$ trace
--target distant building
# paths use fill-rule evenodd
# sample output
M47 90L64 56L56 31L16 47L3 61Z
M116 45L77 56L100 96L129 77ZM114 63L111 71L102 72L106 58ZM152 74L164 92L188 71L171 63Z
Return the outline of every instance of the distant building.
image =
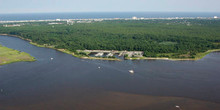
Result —
M67 20L67 24L72 25L76 22L72 20Z
M62 24L64 23L59 23L53 22L51 23L47 23L50 25L58 24Z
M138 18L134 16L134 17L131 18L134 20L136 20Z
M85 20L81 20L83 21L76 21L76 23L92 23L92 21L88 20L89 21Z
M142 17L140 19L142 20L146 18Z
M219 17L215 16L214 15L214 19L217 19Z
M2 26L5 27L20 27L22 25L18 24L6 25L8 24Z

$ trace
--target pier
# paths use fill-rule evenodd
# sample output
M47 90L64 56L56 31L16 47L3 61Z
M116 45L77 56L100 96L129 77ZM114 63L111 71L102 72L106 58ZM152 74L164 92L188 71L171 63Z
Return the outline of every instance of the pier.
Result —
M111 57L115 55L116 54L120 54L118 55L119 57L127 55L129 57L143 57L143 51L125 51L127 50L123 51L109 50L77 50L77 52L83 52L91 54L89 53L95 53L95 57L100 57L104 55L105 54L107 54L106 57Z
M94 55L97 57L102 57L104 53L98 53Z

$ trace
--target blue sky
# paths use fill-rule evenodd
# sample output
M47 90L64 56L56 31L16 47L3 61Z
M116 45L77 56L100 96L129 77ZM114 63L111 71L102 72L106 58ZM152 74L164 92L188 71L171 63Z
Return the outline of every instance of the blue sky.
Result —
M220 0L0 0L0 13L32 13L51 12L220 12Z

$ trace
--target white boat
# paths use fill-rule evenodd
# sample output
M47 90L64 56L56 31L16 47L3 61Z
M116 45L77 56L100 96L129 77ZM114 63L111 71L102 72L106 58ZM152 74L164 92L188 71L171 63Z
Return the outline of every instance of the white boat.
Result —
M134 72L134 70L129 70L129 72L133 74Z
M53 60L53 58L50 59Z

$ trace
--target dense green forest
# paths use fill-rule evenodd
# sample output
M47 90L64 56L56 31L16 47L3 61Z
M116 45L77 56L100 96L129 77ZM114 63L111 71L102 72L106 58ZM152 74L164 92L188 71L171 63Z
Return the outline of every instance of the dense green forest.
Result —
M85 49L94 50L98 49L103 50L113 50L144 51L144 56L151 57L170 57L177 58L182 57L193 58L198 53L204 52L211 49L220 49L220 19L188 19L162 20L158 20L108 20L100 22L84 23L75 23L72 25L68 25L65 23L57 25L50 25L46 22L36 23L26 23L25 25L18 27L6 27L0 26L0 33L5 34L18 35L26 39L30 39L34 42L40 44L46 44L55 46L55 48L61 48L67 49L74 52L76 50L81 49L81 50Z

